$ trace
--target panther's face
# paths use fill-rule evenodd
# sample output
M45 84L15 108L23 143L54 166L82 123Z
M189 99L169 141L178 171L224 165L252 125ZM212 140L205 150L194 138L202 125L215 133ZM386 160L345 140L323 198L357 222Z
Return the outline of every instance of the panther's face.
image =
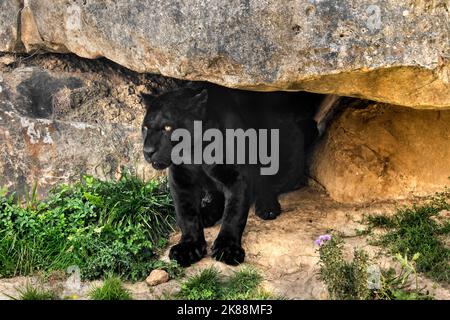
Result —
M171 142L171 136L174 131L179 128L183 128L192 132L193 124L194 120L202 120L208 97L206 89L200 92L192 89L185 88L166 93L156 97L143 94L142 97L146 106L146 114L142 126L143 149L145 160L151 164L155 170L162 170L167 168L172 164L171 157L172 148L177 142Z

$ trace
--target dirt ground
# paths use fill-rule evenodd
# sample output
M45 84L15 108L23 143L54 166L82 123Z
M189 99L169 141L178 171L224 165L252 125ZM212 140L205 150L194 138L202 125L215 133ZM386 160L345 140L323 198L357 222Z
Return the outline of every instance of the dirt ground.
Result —
M360 221L365 214L375 214L392 213L400 206L409 204L413 201L393 202L380 202L363 205L344 205L331 200L326 194L313 188L306 188L281 197L281 202L285 212L274 221L262 221L251 212L243 240L243 245L246 251L245 265L250 265L261 271L264 277L263 287L270 292L291 299L327 299L326 288L318 278L318 253L314 241L318 236L334 230L341 232L345 235L347 253L351 256L354 247L365 248L382 268L397 267L391 258L385 255L382 248L367 245L368 236L358 236L356 230L365 228ZM168 282L151 288L144 282L126 283L126 287L130 290L135 299L158 299L165 293L176 292L180 286L180 280L171 280ZM87 294L92 287L100 285L101 281L83 283L80 290L69 292L65 279L50 279L44 285L57 289L62 296L75 294L77 299L87 299ZM10 279L0 279L0 300L18 296L17 290L29 282L39 282L34 278L18 277ZM193 266L186 269L186 276L192 275L203 269L214 266L225 274L230 274L239 267L232 267L213 260L208 256ZM428 279L421 277L419 283L438 299L450 299L450 287L434 283ZM219 225L206 230L206 237L210 248L219 229ZM170 242L175 243L181 236L176 232ZM168 259L166 252L161 259Z

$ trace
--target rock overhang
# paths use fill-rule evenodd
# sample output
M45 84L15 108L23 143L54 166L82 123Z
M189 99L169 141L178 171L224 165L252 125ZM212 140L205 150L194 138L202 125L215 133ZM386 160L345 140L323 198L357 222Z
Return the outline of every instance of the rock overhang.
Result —
M357 97L417 108L450 108L450 26L448 1L442 0L388 0L378 4L368 0L323 1L311 0L283 0L279 1L237 0L230 1L180 0L144 2L138 1L91 1L35 0L17 4L22 11L19 36L26 51L43 50L58 52L70 52L86 58L105 57L134 71L156 73L180 79L208 81L230 87L261 91L285 90L290 91L301 90ZM6 9L18 14L18 7ZM11 51L10 46L0 50ZM4 20L4 24L12 23Z

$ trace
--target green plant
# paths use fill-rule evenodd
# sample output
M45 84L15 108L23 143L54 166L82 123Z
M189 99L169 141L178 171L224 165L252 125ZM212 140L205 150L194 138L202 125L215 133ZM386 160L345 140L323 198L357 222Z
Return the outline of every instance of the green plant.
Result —
M363 251L355 249L353 261L349 262L344 259L343 252L344 241L338 236L332 236L329 241L321 245L319 250L320 258L320 278L327 286L330 297L334 299L368 299L369 295L367 287L367 275L368 255Z
M262 280L261 276L256 270L249 268L243 268L229 277L223 277L217 269L213 268L203 269L199 274L190 277L182 283L180 292L167 298L173 299L200 300L235 300L239 299L248 300L255 300L272 299L277 298L260 288L260 284Z
M173 276L180 274L180 269L175 263L165 263L157 260L157 254L166 246L168 237L175 223L174 210L165 180L152 180L146 183L125 172L118 181L102 181L86 175L81 181L72 185L61 185L50 192L46 201L37 201L35 187L25 203L18 202L14 194L8 195L5 188L1 189L0 198L0 276L28 275L38 271L50 272L56 270L65 270L68 266L75 265L80 267L82 277L86 279L100 278L111 273L119 275L126 279L135 280L143 279L153 268L164 268Z
M116 277L109 277L104 281L103 286L92 289L88 296L92 300L132 300L132 296L128 290L124 288L120 279Z
M254 269L246 267L248 268L243 268L237 272L227 280L223 288L223 295L222 299L229 300L255 300L268 299L270 296L270 294L260 289L260 285L263 279L259 272Z
M59 298L55 291L49 289L45 289L41 286L34 286L29 283L28 283L22 288L17 289L19 296L18 298L11 297L12 299L17 300L59 300Z
M381 287L374 293L378 299L410 300L428 300L432 298L419 287L418 280L418 276L415 264L420 259L420 254L416 253L410 261L406 255L403 256L399 254L395 254L395 260L400 264L401 268L398 274L392 269L385 271L381 274ZM408 289L411 285L415 289L411 291ZM410 284L412 280L413 284Z
M417 260L417 270L438 281L450 283L450 249L441 239L450 236L450 221L446 220L439 222L436 219L441 211L450 210L450 195L449 190L438 194L430 201L422 205L415 205L410 208L399 209L392 217L382 216L371 216L367 217L369 228L385 228L387 232L373 241L376 244L385 246L389 248L391 253L394 254L401 252L406 254L407 258L412 259L415 253L419 253L421 258Z
M348 261L344 259L344 240L338 235L328 236L330 240L320 242L319 254L320 258L319 263L320 269L319 278L324 282L327 287L330 298L340 300L366 300L381 299L385 300L400 299L430 299L431 297L421 291L418 285L416 272L414 263L419 259L419 254L414 255L414 259L410 262L407 257L397 255L396 258L402 267L398 275L393 269L387 271L381 270L375 265L371 261L367 253L363 250L354 249L354 255L352 260ZM373 272L379 278L374 284L370 278L369 266L376 267ZM412 290L410 283L412 275L415 281L415 286Z
M193 276L181 285L181 291L177 297L181 299L192 300L217 300L221 295L221 283L218 270L213 268L209 268L204 270L197 275Z

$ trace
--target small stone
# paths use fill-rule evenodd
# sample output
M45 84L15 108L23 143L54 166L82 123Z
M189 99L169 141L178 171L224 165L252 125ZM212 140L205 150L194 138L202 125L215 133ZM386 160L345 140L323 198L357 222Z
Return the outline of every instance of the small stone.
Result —
M8 66L12 64L16 61L15 57L11 55L5 55L0 57L0 64L3 65Z
M441 226L448 221L449 221L450 217L450 211L448 210L441 210L438 215L434 216L431 217L432 221L433 219L437 224Z
M146 279L146 283L150 286L155 286L169 281L169 274L165 271L156 269L152 271Z
M443 219L449 219L450 217L450 210L443 210L439 213L439 217L441 217Z

